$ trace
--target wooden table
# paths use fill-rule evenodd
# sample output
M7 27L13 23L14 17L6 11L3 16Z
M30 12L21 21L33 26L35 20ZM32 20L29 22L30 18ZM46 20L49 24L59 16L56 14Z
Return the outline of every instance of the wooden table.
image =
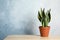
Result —
M4 40L60 40L60 37L54 36L56 37L50 37L52 36L46 37L42 37L35 35L11 35L7 36Z

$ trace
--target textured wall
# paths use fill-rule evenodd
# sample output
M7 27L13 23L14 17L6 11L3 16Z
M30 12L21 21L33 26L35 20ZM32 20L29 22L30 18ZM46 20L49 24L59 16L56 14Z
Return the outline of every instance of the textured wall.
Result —
M35 29L39 26L35 26L36 24L35 18L37 21L36 17L37 19L37 12L40 6L39 7L40 3L39 0L0 0L0 40L1 40L7 36L8 35L9 35L13 34L11 35L16 34L36 34L37 31L37 33L39 32ZM34 27L35 27L35 28L34 29Z
M60 28L60 26L59 28L60 24L59 26L60 22L59 24L60 19L59 15L60 17L60 4L59 6L60 0L0 0L0 40L4 39L7 35L11 35L16 34L21 35L19 34L23 35L21 34L26 34L39 35L39 31L38 27L40 24L40 23L37 18L37 15L39 8L44 8L48 9L51 8L52 19L49 25L51 26L50 35L56 35L54 36L59 35L60 35L60 30L59 32Z

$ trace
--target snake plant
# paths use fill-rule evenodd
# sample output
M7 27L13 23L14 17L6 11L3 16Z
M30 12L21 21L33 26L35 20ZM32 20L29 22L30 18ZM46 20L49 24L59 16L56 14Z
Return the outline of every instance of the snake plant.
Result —
M51 9L50 9L45 12L45 8L42 9L42 7L40 11L38 11L38 18L42 25L42 27L47 27L49 22L51 21L51 14L50 13Z

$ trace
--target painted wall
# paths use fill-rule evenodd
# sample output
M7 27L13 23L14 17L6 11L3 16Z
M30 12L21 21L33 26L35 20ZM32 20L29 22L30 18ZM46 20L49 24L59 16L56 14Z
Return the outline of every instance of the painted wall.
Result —
M51 26L50 35L56 36L54 35L60 35L60 30L59 32L60 28L59 25L60 27L59 23L60 19L59 14L60 16L59 12L60 14L60 7L59 9L60 5L59 4L60 0L0 0L0 40L4 39L7 35L13 35L14 34L21 35L19 34L24 35L22 34L29 35L39 35L39 31L38 26L41 25L37 18L37 16L39 8L44 8L48 9L51 8L52 19L49 25Z
M50 24L49 24L51 27L50 35L56 36L60 36L60 30L59 32L60 28L60 21L59 23L60 19L60 16L59 18L60 14L60 0L41 0L40 3L40 7L46 8L47 9L51 8L51 14L52 18Z
M0 0L0 40L1 40L7 36L7 35L11 35L15 34L20 35L21 33L21 35L25 34L29 35L30 33L30 35L37 34L34 32L38 32L36 30L37 26L35 26L36 24L36 20L35 20L37 16L38 15L36 15L38 10L40 6L39 7L40 3L40 0ZM36 27L36 28L35 29L35 27Z

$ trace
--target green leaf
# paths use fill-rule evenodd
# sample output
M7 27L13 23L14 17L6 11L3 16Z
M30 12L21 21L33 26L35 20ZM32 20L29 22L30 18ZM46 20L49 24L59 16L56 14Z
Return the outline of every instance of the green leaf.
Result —
M51 9L47 10L46 14L45 11L45 9L42 10L42 7L40 11L38 11L38 18L41 23L43 27L47 27L49 22L51 21L51 14L50 13Z
M39 11L38 12L38 18L41 23L41 18L42 18Z
M51 13L50 15L51 8L48 12L49 23L51 20Z
M42 17L45 18L45 7L42 11Z

